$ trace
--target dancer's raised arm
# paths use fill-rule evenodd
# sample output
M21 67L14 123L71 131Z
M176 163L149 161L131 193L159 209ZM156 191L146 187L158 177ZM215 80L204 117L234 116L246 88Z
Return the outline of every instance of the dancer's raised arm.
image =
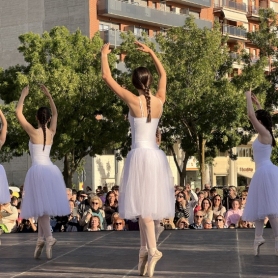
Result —
M148 53L149 53L153 60L156 67L157 71L159 75L158 89L157 90L156 97L158 97L164 104L166 97L166 91L167 79L166 72L162 64L158 58L157 57L154 51L147 46L137 41L138 42L134 42L139 46L138 49L139 50Z
M7 122L5 117L2 111L0 109L0 116L2 124L2 127L0 135L0 149L3 146L6 140L7 128Z
M103 79L110 88L122 99L128 104L132 104L132 103L136 104L138 101L136 96L118 84L112 76L108 61L108 55L111 51L109 48L110 44L108 43L103 45L101 52L101 59L102 73L102 77Z
M255 101L254 96L252 101L252 95L251 91L246 91L245 94L247 102L247 113L250 120L252 124L255 129L259 134L261 136L262 142L260 143L266 143L266 145L269 141L269 137L270 139L271 135L268 129L257 119L254 109L253 105L253 101ZM257 102L259 104L259 108L260 106L259 102Z
M42 90L45 95L49 100L51 111L52 116L51 117L50 125L49 130L51 130L55 135L57 126L58 112L56 106L53 100L51 95L45 85L41 84L43 85L40 85L41 90Z
M16 115L18 120L20 124L23 128L28 134L31 138L31 136L36 134L36 129L28 122L23 114L23 109L24 101L26 97L29 93L29 86L25 86L27 87L24 87L21 93L21 95L16 108Z

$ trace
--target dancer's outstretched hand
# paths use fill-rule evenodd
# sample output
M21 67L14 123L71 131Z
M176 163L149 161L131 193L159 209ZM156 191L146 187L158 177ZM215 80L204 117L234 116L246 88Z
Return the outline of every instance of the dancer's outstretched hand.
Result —
M29 85L25 86L27 87L24 87L21 93L21 95L25 96L26 97L29 93Z
M260 105L260 104L257 98L254 94L251 94L251 98L253 103L256 105Z
M101 50L101 53L104 55L108 55L111 51L110 47L110 43L105 43L107 44L104 44Z
M137 41L134 43L139 46L138 47L137 49L143 52L150 53L152 50L146 45Z
M51 93L50 95L49 91L44 84L40 84L40 87L43 92L48 98L51 97Z

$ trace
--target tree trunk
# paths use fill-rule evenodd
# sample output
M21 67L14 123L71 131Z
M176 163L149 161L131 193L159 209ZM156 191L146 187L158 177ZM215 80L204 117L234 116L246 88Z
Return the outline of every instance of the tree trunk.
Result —
M205 150L206 140L201 137L199 139L199 151L198 149L199 155L199 161L201 176L201 187L203 190L204 184L204 183L206 180L206 174L205 157Z
M72 188L73 173L71 169L71 160L67 154L64 157L64 164L63 175L65 183L67 188Z
M186 173L188 158L189 160L189 156L187 152L184 152L185 155L183 160L182 171L180 173L180 186L185 186L186 182L187 172Z

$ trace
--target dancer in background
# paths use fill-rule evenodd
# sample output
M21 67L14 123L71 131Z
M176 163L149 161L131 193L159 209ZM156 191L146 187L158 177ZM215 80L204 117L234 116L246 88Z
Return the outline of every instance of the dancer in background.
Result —
M247 101L247 110L249 118L253 126L258 133L258 135L253 144L253 151L256 169L249 187L247 202L243 214L242 219L246 221L255 222L255 229L254 252L255 256L259 254L259 248L265 241L263 237L264 220L266 216L268 216L275 238L275 252L278 257L278 201L277 203L278 195L278 167L272 164L270 158L272 149L276 144L276 142L272 132L272 122L270 113L262 109L258 100L249 90L245 93ZM253 103L257 106L258 110L254 111Z
M0 167L0 205L8 203L10 203L11 199L10 196L9 187L7 179L5 170L3 166L1 164ZM2 124L2 127L0 133L0 149L4 144L6 140L7 128L7 122L5 117L2 111L0 109L0 116Z
M152 75L147 68L143 67L136 68L133 72L132 79L132 83L139 93L139 97L135 95L118 84L112 77L108 62L108 55L111 51L108 43L103 46L101 55L102 67L102 76L104 80L113 91L122 99L126 102L129 108L129 118L132 134L132 148L127 157L122 175L122 180L120 186L119 209L120 216L125 219L133 219L139 216L141 246L139 254L139 262L138 267L139 275L143 275L147 272L149 277L153 276L156 263L162 257L162 253L157 250L154 221L158 221L164 218L173 218L174 214L174 188L172 174L165 153L158 148L156 141L156 131L158 123L162 113L166 92L166 73L161 63L153 51L148 47L142 43L136 42L139 50L149 54L152 58L154 62L159 75L158 88L154 97L151 92Z
M42 107L38 109L36 117L38 122L38 129L34 128L26 119L23 114L23 109L24 101L30 91L28 86L23 89L15 111L20 124L30 137L29 148L32 160L32 165L27 173L24 184L24 194L21 209L20 217L27 219L34 217L38 217L38 238L34 254L34 258L39 258L46 241L46 254L48 259L52 259L52 247L56 244L56 239L52 237L49 215L66 215L70 214L69 204L67 197L65 184L61 173L57 166L52 163L49 156L54 137L56 130L58 113L53 100L47 88L43 85L40 86L50 103L51 111L46 107ZM49 128L47 127L49 123Z

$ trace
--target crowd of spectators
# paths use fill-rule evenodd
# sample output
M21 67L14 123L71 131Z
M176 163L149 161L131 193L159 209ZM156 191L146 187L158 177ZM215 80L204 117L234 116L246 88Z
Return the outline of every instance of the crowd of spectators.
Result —
M243 221L241 217L245 206L248 195L248 189L238 192L235 186L231 186L220 194L216 188L210 188L207 184L202 191L198 188L192 191L189 183L185 187L175 186L175 216L171 219L161 219L161 225L166 229L202 229L243 228L254 228L254 223ZM92 192L90 186L83 190L78 191L67 188L67 194L71 213L66 216L51 216L50 223L53 232L70 232L110 230L120 231L131 230L139 230L138 219L127 220L120 218L118 211L119 186L115 185L109 192L106 186L99 186L96 192ZM20 207L23 187L21 187L17 198L10 189L11 198L11 202L0 206L0 232L8 233L13 232L25 233L28 232L37 232L37 224L35 218L25 219L20 219ZM264 224L268 223L267 217Z

